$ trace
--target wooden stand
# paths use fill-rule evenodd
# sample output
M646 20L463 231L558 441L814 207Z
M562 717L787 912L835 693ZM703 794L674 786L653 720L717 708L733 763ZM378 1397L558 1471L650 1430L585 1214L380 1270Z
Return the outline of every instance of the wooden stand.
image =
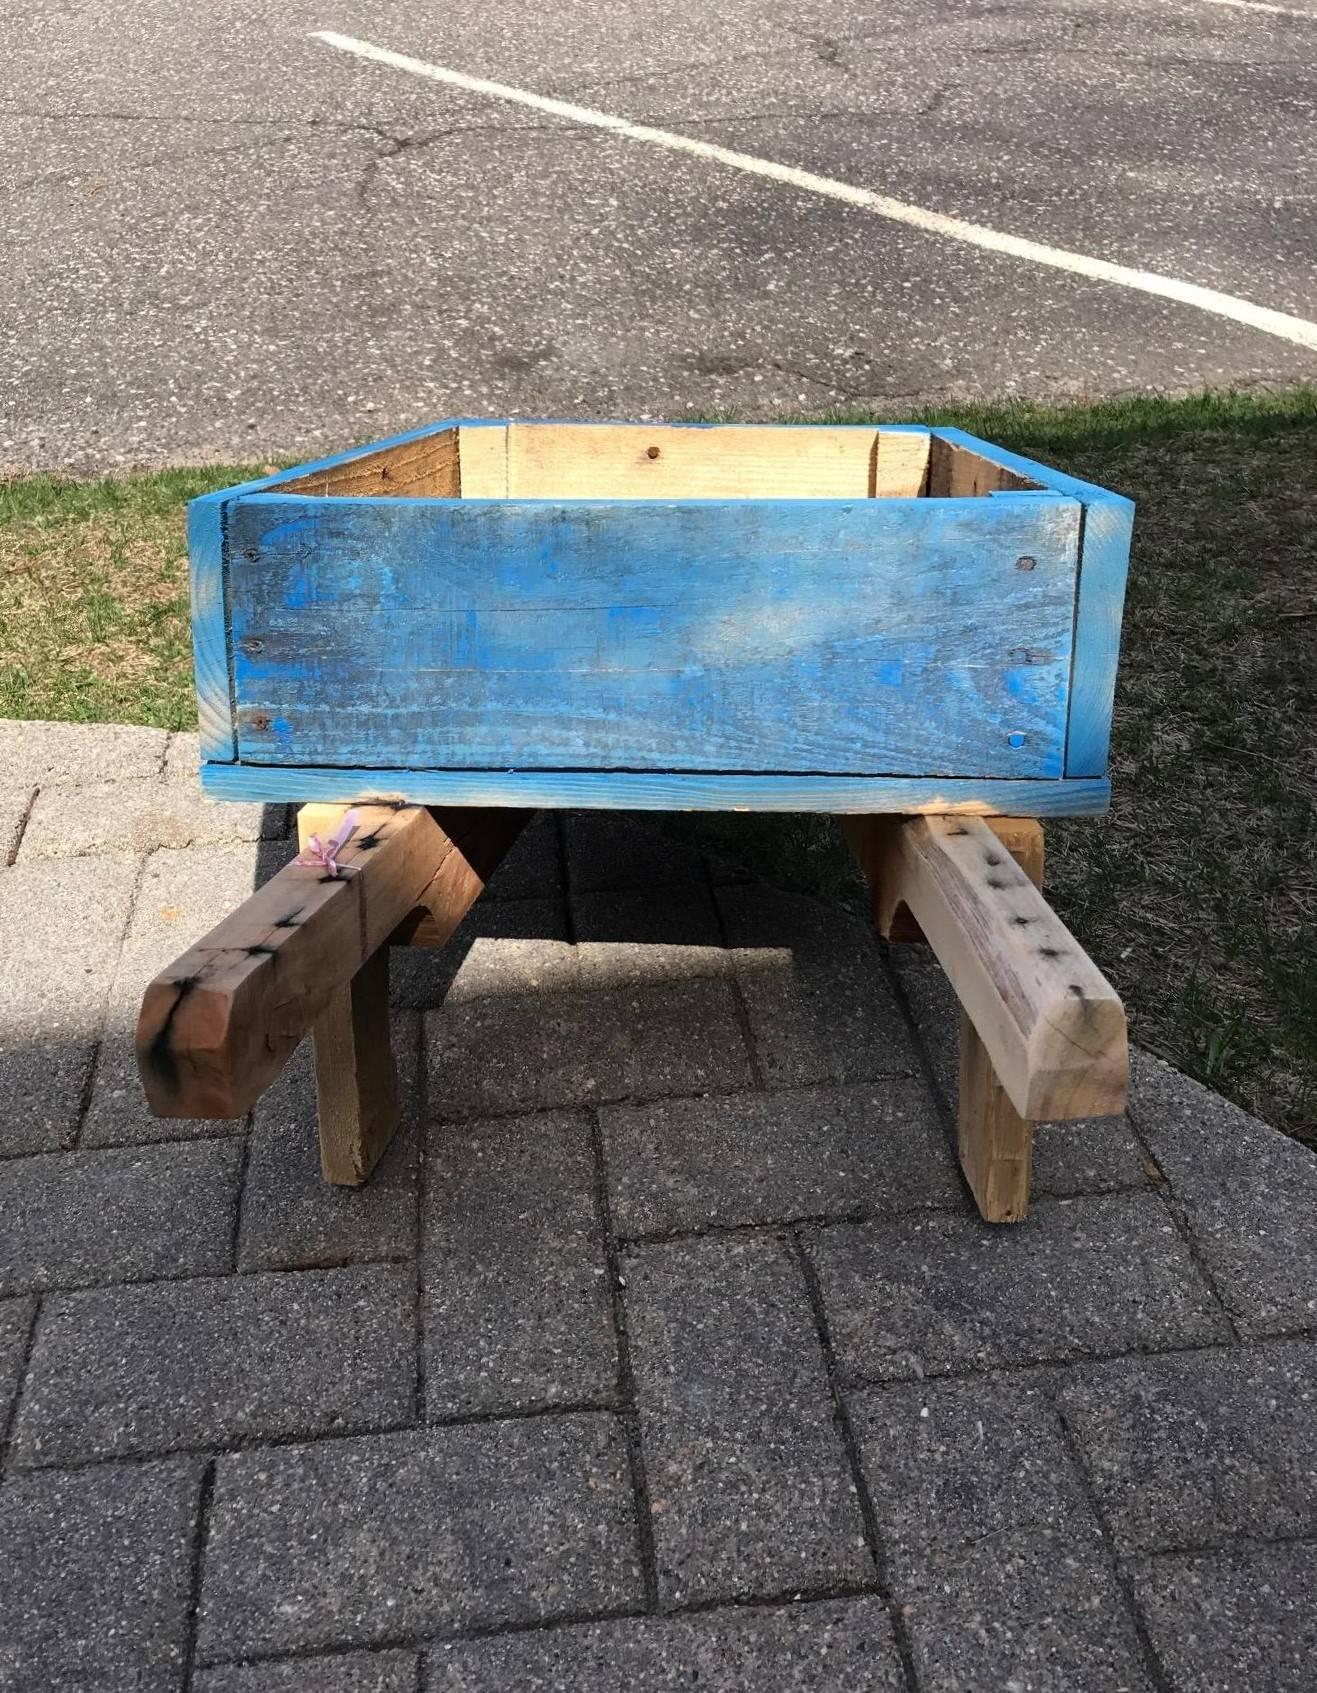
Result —
M388 945L447 943L527 819L524 811L363 806L335 878L316 865L290 864L148 986L136 1031L139 1065L152 1111L160 1117L244 1116L309 1031L313 1034L323 1177L351 1187L367 1180L398 1126L398 1082L389 1038ZM1124 1107L1128 1067L1125 1018L1118 997L1042 898L1043 832L1035 819L883 815L846 818L842 823L873 890L875 925L889 940L928 940L956 991L962 1007L958 1140L962 1166L981 1213L990 1221L1017 1221L1027 1215L1034 1121L1118 1113ZM299 837L332 835L346 807L312 805L299 812Z
M388 944L443 945L450 938L527 820L526 811L363 806L336 879L319 867L290 863L148 986L136 1028L138 1064L151 1110L160 1117L242 1117L271 1083L307 1032L313 1031L323 1173L328 1182L357 1186L368 1178L398 1126L398 1084L389 1040ZM347 807L307 806L299 814L299 838L330 834Z
M879 933L892 942L928 941L961 1001L958 1148L964 1174L984 1219L994 1222L1016 1222L1027 1216L1034 1122L1116 1114L1125 1107L1128 1078L1127 1022L1118 995L1041 896L1044 840L1038 820L944 816L909 819L879 816L846 819L842 825L872 889L874 920Z

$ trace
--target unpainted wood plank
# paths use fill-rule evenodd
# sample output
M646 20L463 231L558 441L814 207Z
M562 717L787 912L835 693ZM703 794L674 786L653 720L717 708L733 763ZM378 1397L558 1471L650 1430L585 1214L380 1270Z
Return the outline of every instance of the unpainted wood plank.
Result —
M321 1166L324 1181L337 1185L359 1186L368 1179L396 1131L401 1115L397 1066L392 1048L389 1009L389 947L376 951L347 983L336 988L312 1028Z
M964 1008L959 1011L959 1079L957 1103L957 1145L959 1162L983 1220L997 1224L1024 1221L1029 1211L1034 1124L1017 1112L996 1073L987 1050Z
M239 502L230 520L234 566L230 581L240 758L253 763L411 768L657 770L1048 778L1062 773L1080 508L1072 501L1043 495L982 501L864 500L831 504L824 523L810 501L568 502L546 508L532 501L338 501L260 496Z
M1053 817L1103 814L1110 806L1110 783L1106 780L960 780L931 777L837 776L660 772L464 770L203 764L200 773L203 790L214 798L277 803L317 801L342 805L351 802L494 808L788 812L995 815Z
M1039 489L1041 484L1028 476L991 458L934 434L931 441L928 463L927 493L931 497L969 497L1001 492Z
M460 492L458 428L454 427L417 437L280 483L271 492L286 494L381 496L395 495L456 497Z
M417 904L456 848L426 810L362 807L359 828L340 855L345 874L331 880L320 867L290 863L146 987L137 1028L138 1066L152 1111L161 1117L242 1117L273 1079L329 1002Z
M460 493L463 498L500 498L508 495L507 424L487 425L463 424L458 431L459 475Z
M561 499L806 498L864 498L874 495L918 494L924 478L928 438L926 432L821 426L726 426L549 424L512 422L508 429L508 495L519 498Z
M1128 1074L1126 1020L1119 997L984 821L977 818L923 817L904 824L883 867L885 901L905 902L926 936L973 1025L1016 1112L1027 1119L1066 1119L1117 1113L1124 1108Z

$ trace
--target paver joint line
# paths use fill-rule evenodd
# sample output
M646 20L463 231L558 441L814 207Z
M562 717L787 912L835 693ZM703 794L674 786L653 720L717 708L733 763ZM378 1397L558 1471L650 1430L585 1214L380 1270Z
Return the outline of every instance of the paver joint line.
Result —
M835 1424L848 1461L864 1527L865 1540L876 1577L876 1589L888 1611L908 1693L920 1693L909 1628L893 1593L881 1528L864 1468L850 1413L841 1385L839 1367L832 1341L821 1284L800 1233L794 1230L790 1234L790 1251L805 1289L825 1365Z
M625 1434L636 1522L636 1536L647 1611L653 1613L660 1609L658 1565L653 1526L652 1505L642 1442L635 1380L632 1367L623 1278L617 1238L612 1227L605 1146L597 1110L589 1112L596 1212L603 1240L610 1290L612 1323L617 1355L617 1413Z

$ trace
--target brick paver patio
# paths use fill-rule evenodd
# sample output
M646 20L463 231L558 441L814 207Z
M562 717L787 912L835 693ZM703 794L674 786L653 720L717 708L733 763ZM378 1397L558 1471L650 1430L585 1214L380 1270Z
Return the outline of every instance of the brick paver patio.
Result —
M7 961L0 979L0 1429L0 1689L297 1693L485 1693L489 1690L921 1693L1311 1693L1317 1674L1317 1161L1153 1059L1137 1057L1130 1118L1040 1131L1034 1216L1019 1229L988 1229L971 1212L953 1162L944 1093L953 1023L926 954L884 955L844 911L735 879L638 818L538 819L444 954L396 954L397 1030L411 1117L369 1188L353 1194L321 1185L305 1053L244 1124L156 1122L145 1115L132 1066L131 1027L143 983L292 851L282 811L205 805L196 795L190 742L148 730L0 724L0 913Z

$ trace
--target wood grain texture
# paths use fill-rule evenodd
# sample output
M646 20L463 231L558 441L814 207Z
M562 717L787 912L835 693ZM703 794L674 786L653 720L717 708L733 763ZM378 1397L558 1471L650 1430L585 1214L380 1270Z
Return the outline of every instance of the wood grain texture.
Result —
M1135 507L1128 498L985 443L957 429L933 430L935 454L938 441L992 460L1003 469L1059 494L1078 500L1083 507L1070 706L1065 775L1078 778L1101 776L1106 773L1119 653L1121 626Z
M464 498L500 498L508 495L507 424L478 425L464 424L458 429L460 494Z
M981 1215L989 1222L1008 1223L1024 1220L1029 1211L1034 1125L1017 1111L1003 1087L974 1024L962 1006L959 1012L959 1070L957 1104L957 1140L959 1161ZM995 819L988 825L1037 891L1042 891L1045 859L1044 831L1036 819Z
M693 425L511 422L507 431L507 495L532 499L852 498L917 495L922 486L929 454L926 430L818 426Z
M906 903L930 943L978 1035L1015 1110L1025 1119L1064 1119L1116 1113L1123 1109L1129 1071L1125 1017L1118 995L1045 902L1029 878L980 819L927 817L906 822L884 867L884 899Z
M281 491L323 495L456 497L460 492L457 427L448 427L363 453L343 461L299 474L280 484Z
M355 1187L366 1182L389 1144L401 1120L398 1074L391 1039L389 1004L389 949L385 946L370 957L347 983L335 989L312 1029L322 1179L331 1184Z
M147 987L136 1032L139 1069L152 1111L158 1116L231 1118L243 1115L278 1074L300 1040L350 978L414 908L458 848L426 810L363 807L358 829L340 857L347 874L331 881L319 867L290 863Z
M1019 777L1059 777L1063 764L1079 510L1069 499L1009 495L990 500L614 502L465 502L252 496L232 511L230 593L240 758L251 763L495 769L557 768Z
M1110 806L1110 784L1105 780L992 781L891 777L850 777L554 771L539 772L495 771L395 770L213 764L200 767L202 789L214 798L273 803L350 802L491 808L662 810L859 813L882 812L1054 816L1102 815Z
M907 906L890 891L899 877L888 874L889 857L899 849L898 834L906 818L896 815L839 817L838 824L862 871L871 894L871 912L876 932L892 944L927 944L925 936ZM1043 830L1036 817L985 816L984 822L1038 888L1043 884L1044 850Z
M1036 480L989 457L982 452L952 441L942 433L931 437L926 491L929 497L973 497L1008 491L1034 490L1042 486Z
M225 588L225 495L215 493L191 501L187 513L191 618L201 759L216 762L231 762L237 757L229 658L229 636Z

